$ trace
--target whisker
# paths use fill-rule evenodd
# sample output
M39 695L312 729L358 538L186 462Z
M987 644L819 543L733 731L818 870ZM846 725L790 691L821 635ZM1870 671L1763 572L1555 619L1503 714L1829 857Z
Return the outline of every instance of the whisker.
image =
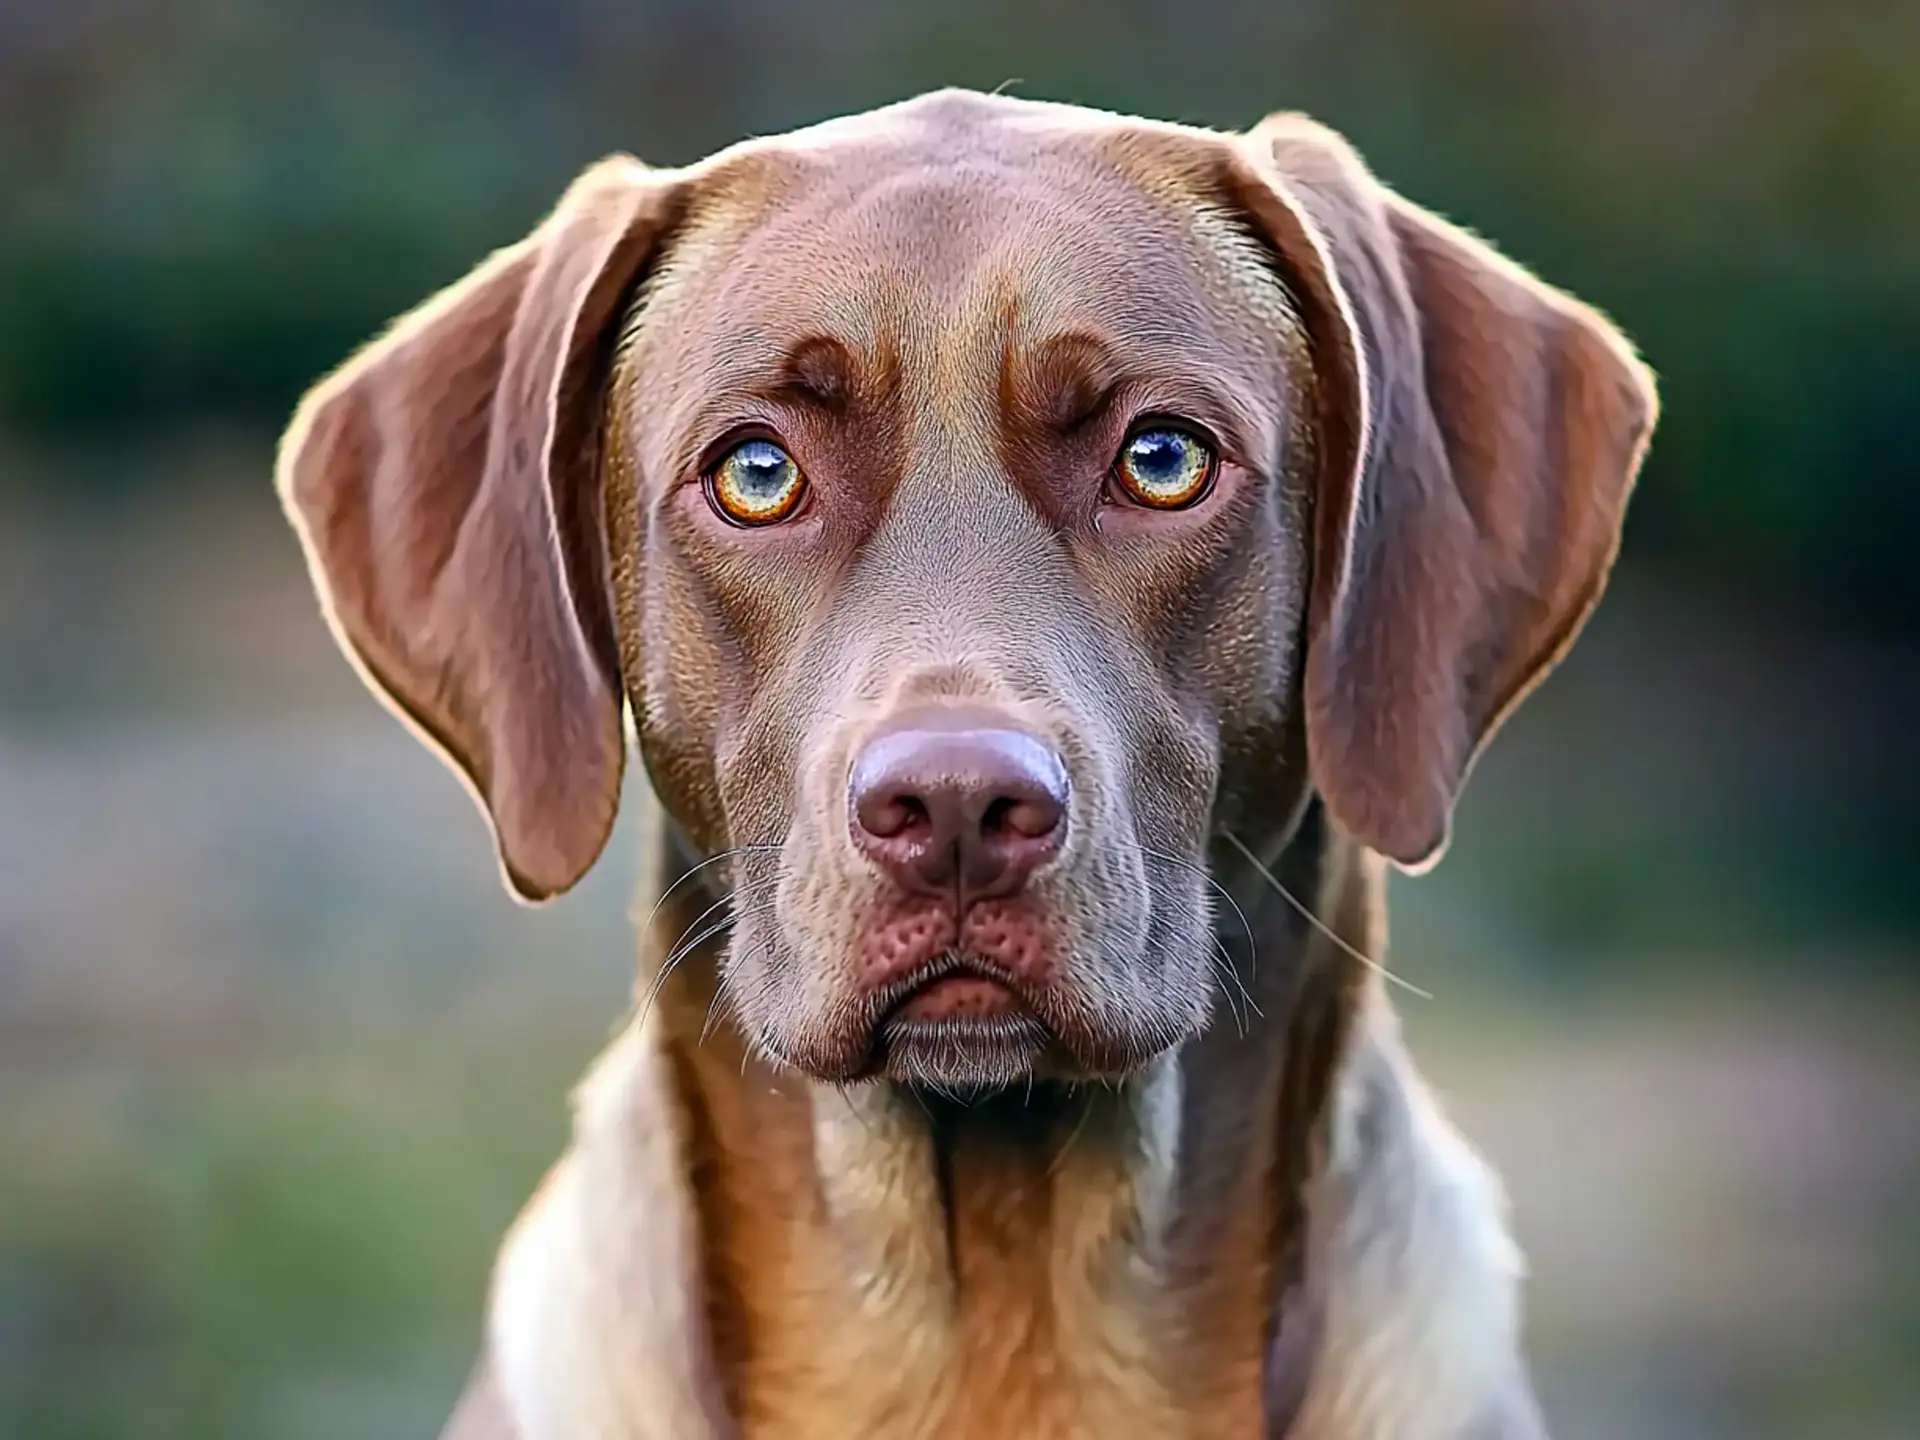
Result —
M1089 1090L1086 1094L1086 1102L1083 1107L1081 1116L1065 1142L1049 1163L1045 1176L1049 1180L1058 1174L1072 1148L1079 1139L1089 1123L1097 1099Z
M1222 991L1234 1020L1237 1032L1243 1039L1249 1033L1250 1023L1249 1014L1259 1014L1264 1018L1245 983L1238 974L1223 946L1216 939L1209 957L1213 969L1231 984L1231 988L1223 987ZM1233 990L1239 991L1241 1006L1234 1005Z
M690 867L664 888L638 928L643 936L648 933L661 908L672 894L689 879L712 866L729 859L752 853L781 852L782 846L769 844L754 844L732 847Z
M723 969L718 975L701 1032L696 1042L696 1048L704 1046L712 1034L722 1014L722 1000L726 1000L731 1009L731 995L729 989L729 977Z
M869 1134L873 1133L871 1123L859 1107L855 1104L848 1085L840 1084L833 1087L844 1103L848 1111Z
M1274 890L1312 926L1347 954L1386 980L1419 997L1430 1001L1434 999L1432 993L1395 974L1383 964L1358 949L1322 921L1307 905L1292 894L1260 859L1233 833L1223 829L1220 833L1251 864L1258 874L1270 884Z
M635 1026L644 1026L665 983L684 955L681 947L685 945L690 949L727 927L723 924L688 941L687 934L716 911L730 904L737 893L736 887L690 922L672 944L649 984L647 992L635 1010ZM744 845L730 848L689 868L663 889L637 930L642 938L650 935L653 924L669 897L691 877L721 861L750 853L780 853L782 847L775 845ZM777 869L771 881L761 883L777 888L780 877ZM728 923L735 923L739 917L737 913Z
M957 1106L961 1104L959 1096L928 1076L924 1075L916 1075L912 1077L913 1085L927 1089L949 1103Z
M930 1123L934 1121L933 1113L926 1103L925 1098L920 1092L918 1086L911 1084L901 1087L911 1097Z
M1233 910L1241 925L1248 935L1250 948L1255 944L1255 933L1243 910L1230 892L1205 866L1173 854L1143 845L1139 845L1143 854L1184 869L1198 876L1222 897Z
M1250 1012L1265 1017L1232 963L1230 954L1217 936L1210 936L1207 957L1211 971L1221 976L1223 981L1220 992L1233 1019L1237 1033L1243 1038L1249 1033L1249 1019L1235 998L1235 989ZM1176 958L1181 953L1170 940L1157 940L1143 953L1146 960ZM1177 1031L1168 1026L1166 1032L1154 1031L1161 1044L1170 1044L1179 1037Z
M1233 910L1247 936L1249 947L1249 978L1257 975L1258 963L1257 938L1248 918L1230 891L1204 866L1149 846L1141 845L1140 850L1147 856L1178 867L1197 875L1205 884L1220 895ZM1218 936L1213 935L1214 943L1220 947L1230 972L1256 1014L1262 1013L1253 1002L1247 983L1241 979L1231 962L1231 956Z
M729 929L748 916L769 913L764 906L753 909L737 909L694 934L688 933L716 910L729 905L736 899L737 891L731 893L711 905L690 923L660 964L637 1011L637 1024L644 1025L666 982L682 961L704 942ZM756 891L777 889L777 878L755 887Z
M1255 1001L1248 986L1235 967L1230 950L1219 936L1210 934L1209 962L1238 991L1245 1009L1234 1010L1237 1027L1243 1037L1248 1031L1248 1013L1264 1018L1264 1013ZM1229 1008L1233 1009L1232 992L1225 992Z
M739 894L736 890L710 906L686 926L662 963L663 969L678 963L686 952L694 948L726 925L734 923L748 915L774 914L776 908L758 904L751 910L737 907L730 914L689 938L690 933L716 911L733 903ZM754 887L757 893L777 891L777 880Z
M666 982L677 967L682 956L675 956L672 963L663 965L655 974L637 1011L636 1024L643 1026L664 988ZM716 926L716 931L736 923L731 916Z
M733 958L733 963L718 970L714 994L710 1000L705 1021L696 1045L704 1045L711 1036L723 1016L729 1012L737 1019L742 1018L738 1005L739 988L735 981L735 968L755 958L769 954L772 946L764 944ZM741 919L747 914L760 912L743 912Z
M1241 993L1244 1003L1253 1015L1264 1019L1264 1012L1254 998L1246 980L1242 978L1233 963L1231 954L1224 942L1216 938L1215 943L1223 967Z
M686 943L688 936L717 912L725 910L733 900L734 891L730 891L711 904L687 923L669 946L661 962L661 969L668 969L677 961L682 945Z

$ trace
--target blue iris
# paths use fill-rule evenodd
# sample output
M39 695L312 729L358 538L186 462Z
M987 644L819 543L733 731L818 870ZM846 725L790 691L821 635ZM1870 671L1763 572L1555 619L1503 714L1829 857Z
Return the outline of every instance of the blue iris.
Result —
M1140 430L1126 441L1118 466L1118 478L1131 497L1140 503L1159 508L1177 508L1195 501L1207 488L1214 462L1214 453L1205 441L1186 430L1170 426L1159 426Z
M728 456L727 463L733 485L749 503L777 503L793 483L794 462L777 444L761 439L745 441Z
M1146 430L1134 437L1129 448L1129 456L1133 469L1143 482L1156 487L1176 487L1186 483L1193 470L1204 461L1199 442L1190 435L1171 429Z

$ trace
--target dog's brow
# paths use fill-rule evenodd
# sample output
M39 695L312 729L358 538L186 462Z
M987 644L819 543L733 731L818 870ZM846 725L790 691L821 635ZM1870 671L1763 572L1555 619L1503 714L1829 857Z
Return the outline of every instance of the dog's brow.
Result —
M708 349L708 362L698 375L699 398L687 415L683 431L694 444L706 444L717 430L740 421L743 413L764 406L805 408L830 416L843 414L859 388L870 362L862 358L862 346L816 329L804 330L797 338L787 341L755 328L718 336Z
M1224 384L1221 358L1198 353L1188 358L1173 352L1128 353L1140 350L1082 330L1057 334L1025 354L1010 349L1002 379L1003 404L1064 435L1092 423L1118 405L1140 413L1164 413L1192 420L1211 428L1243 463L1255 468L1274 442L1272 417L1251 401L1241 385Z
M817 335L802 339L790 347L773 387L780 397L837 414L847 406L857 376L858 363L845 344L833 336Z
M1046 424L1065 433L1099 416L1111 403L1125 369L1112 341L1104 335L1085 330L1071 330L1049 336L1024 351L1009 337L1003 363L1002 385L1010 395L1024 388L1031 390L1033 409Z

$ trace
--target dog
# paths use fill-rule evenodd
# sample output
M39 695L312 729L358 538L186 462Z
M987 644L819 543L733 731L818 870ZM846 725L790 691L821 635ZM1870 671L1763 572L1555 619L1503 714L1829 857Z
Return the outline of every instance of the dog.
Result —
M588 168L539 227L398 323L307 396L283 441L276 478L336 639L368 685L463 779L489 824L507 887L533 904L567 891L603 850L630 752L650 779L649 874L635 1012L576 1095L573 1141L503 1242L480 1359L445 1433L452 1440L717 1440L721 1437L1290 1437L1294 1440L1513 1440L1545 1434L1518 1338L1518 1264L1497 1179L1443 1118L1401 1045L1382 967L1386 874L1434 864L1468 773L1492 732L1565 652L1601 595L1658 404L1651 375L1610 322L1384 186L1334 132L1287 112L1236 135L1027 100L947 90L657 170L620 155Z

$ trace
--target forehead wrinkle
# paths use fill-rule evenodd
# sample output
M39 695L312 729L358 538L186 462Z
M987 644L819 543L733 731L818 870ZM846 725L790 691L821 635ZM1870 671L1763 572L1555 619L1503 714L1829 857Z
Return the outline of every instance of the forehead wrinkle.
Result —
M1125 373L1216 378L1270 393L1276 359L1291 369L1304 344L1284 283L1226 208L1201 196L1185 175L1127 173L1087 150L1016 154L920 154L917 147L860 145L834 159L828 146L779 179L777 204L759 192L748 203L724 193L700 207L649 289L649 309L671 340L679 386L715 399L764 397L780 385L793 347L812 334L844 344L864 375L883 368L889 354L903 386L901 419L920 431L929 420L948 446L967 434L984 438L1001 419L1004 367L1061 333L1095 334Z
M754 418L758 411L795 403L821 409L821 395L811 395L803 357L811 347L827 346L846 359L850 392L859 399L884 395L898 355L885 297L834 294L830 289L775 287L727 262L704 258L698 271L676 264L652 286L629 323L629 338L623 342L649 395L645 410L655 417L658 433L673 437L675 465L686 466L720 426Z
M1225 433L1231 446L1253 460L1270 452L1274 400L1281 398L1274 383L1274 337L1257 333L1262 319L1224 312L1241 308L1210 297L1221 286L1207 275L1205 262L1174 252L1158 268L1163 281L1097 290L1043 286L1045 299L1025 310L1017 333L1008 337L998 389L1003 424L1016 426L1037 421L1064 430L1100 412L1116 400L1132 410L1167 410Z
M1083 332L1127 366L1139 364L1168 371L1226 372L1243 381L1261 380L1295 324L1283 284L1229 217L1197 198L1169 200L1134 191L1128 206L1089 217L1074 210L1035 217L1033 241L1024 247L1020 345L1035 351L1058 335Z
M696 374L695 384L707 403L718 406L747 401L800 406L835 414L860 398L872 379L883 374L885 348L875 336L855 333L856 327L820 326L771 317L765 325L738 326L716 338Z

